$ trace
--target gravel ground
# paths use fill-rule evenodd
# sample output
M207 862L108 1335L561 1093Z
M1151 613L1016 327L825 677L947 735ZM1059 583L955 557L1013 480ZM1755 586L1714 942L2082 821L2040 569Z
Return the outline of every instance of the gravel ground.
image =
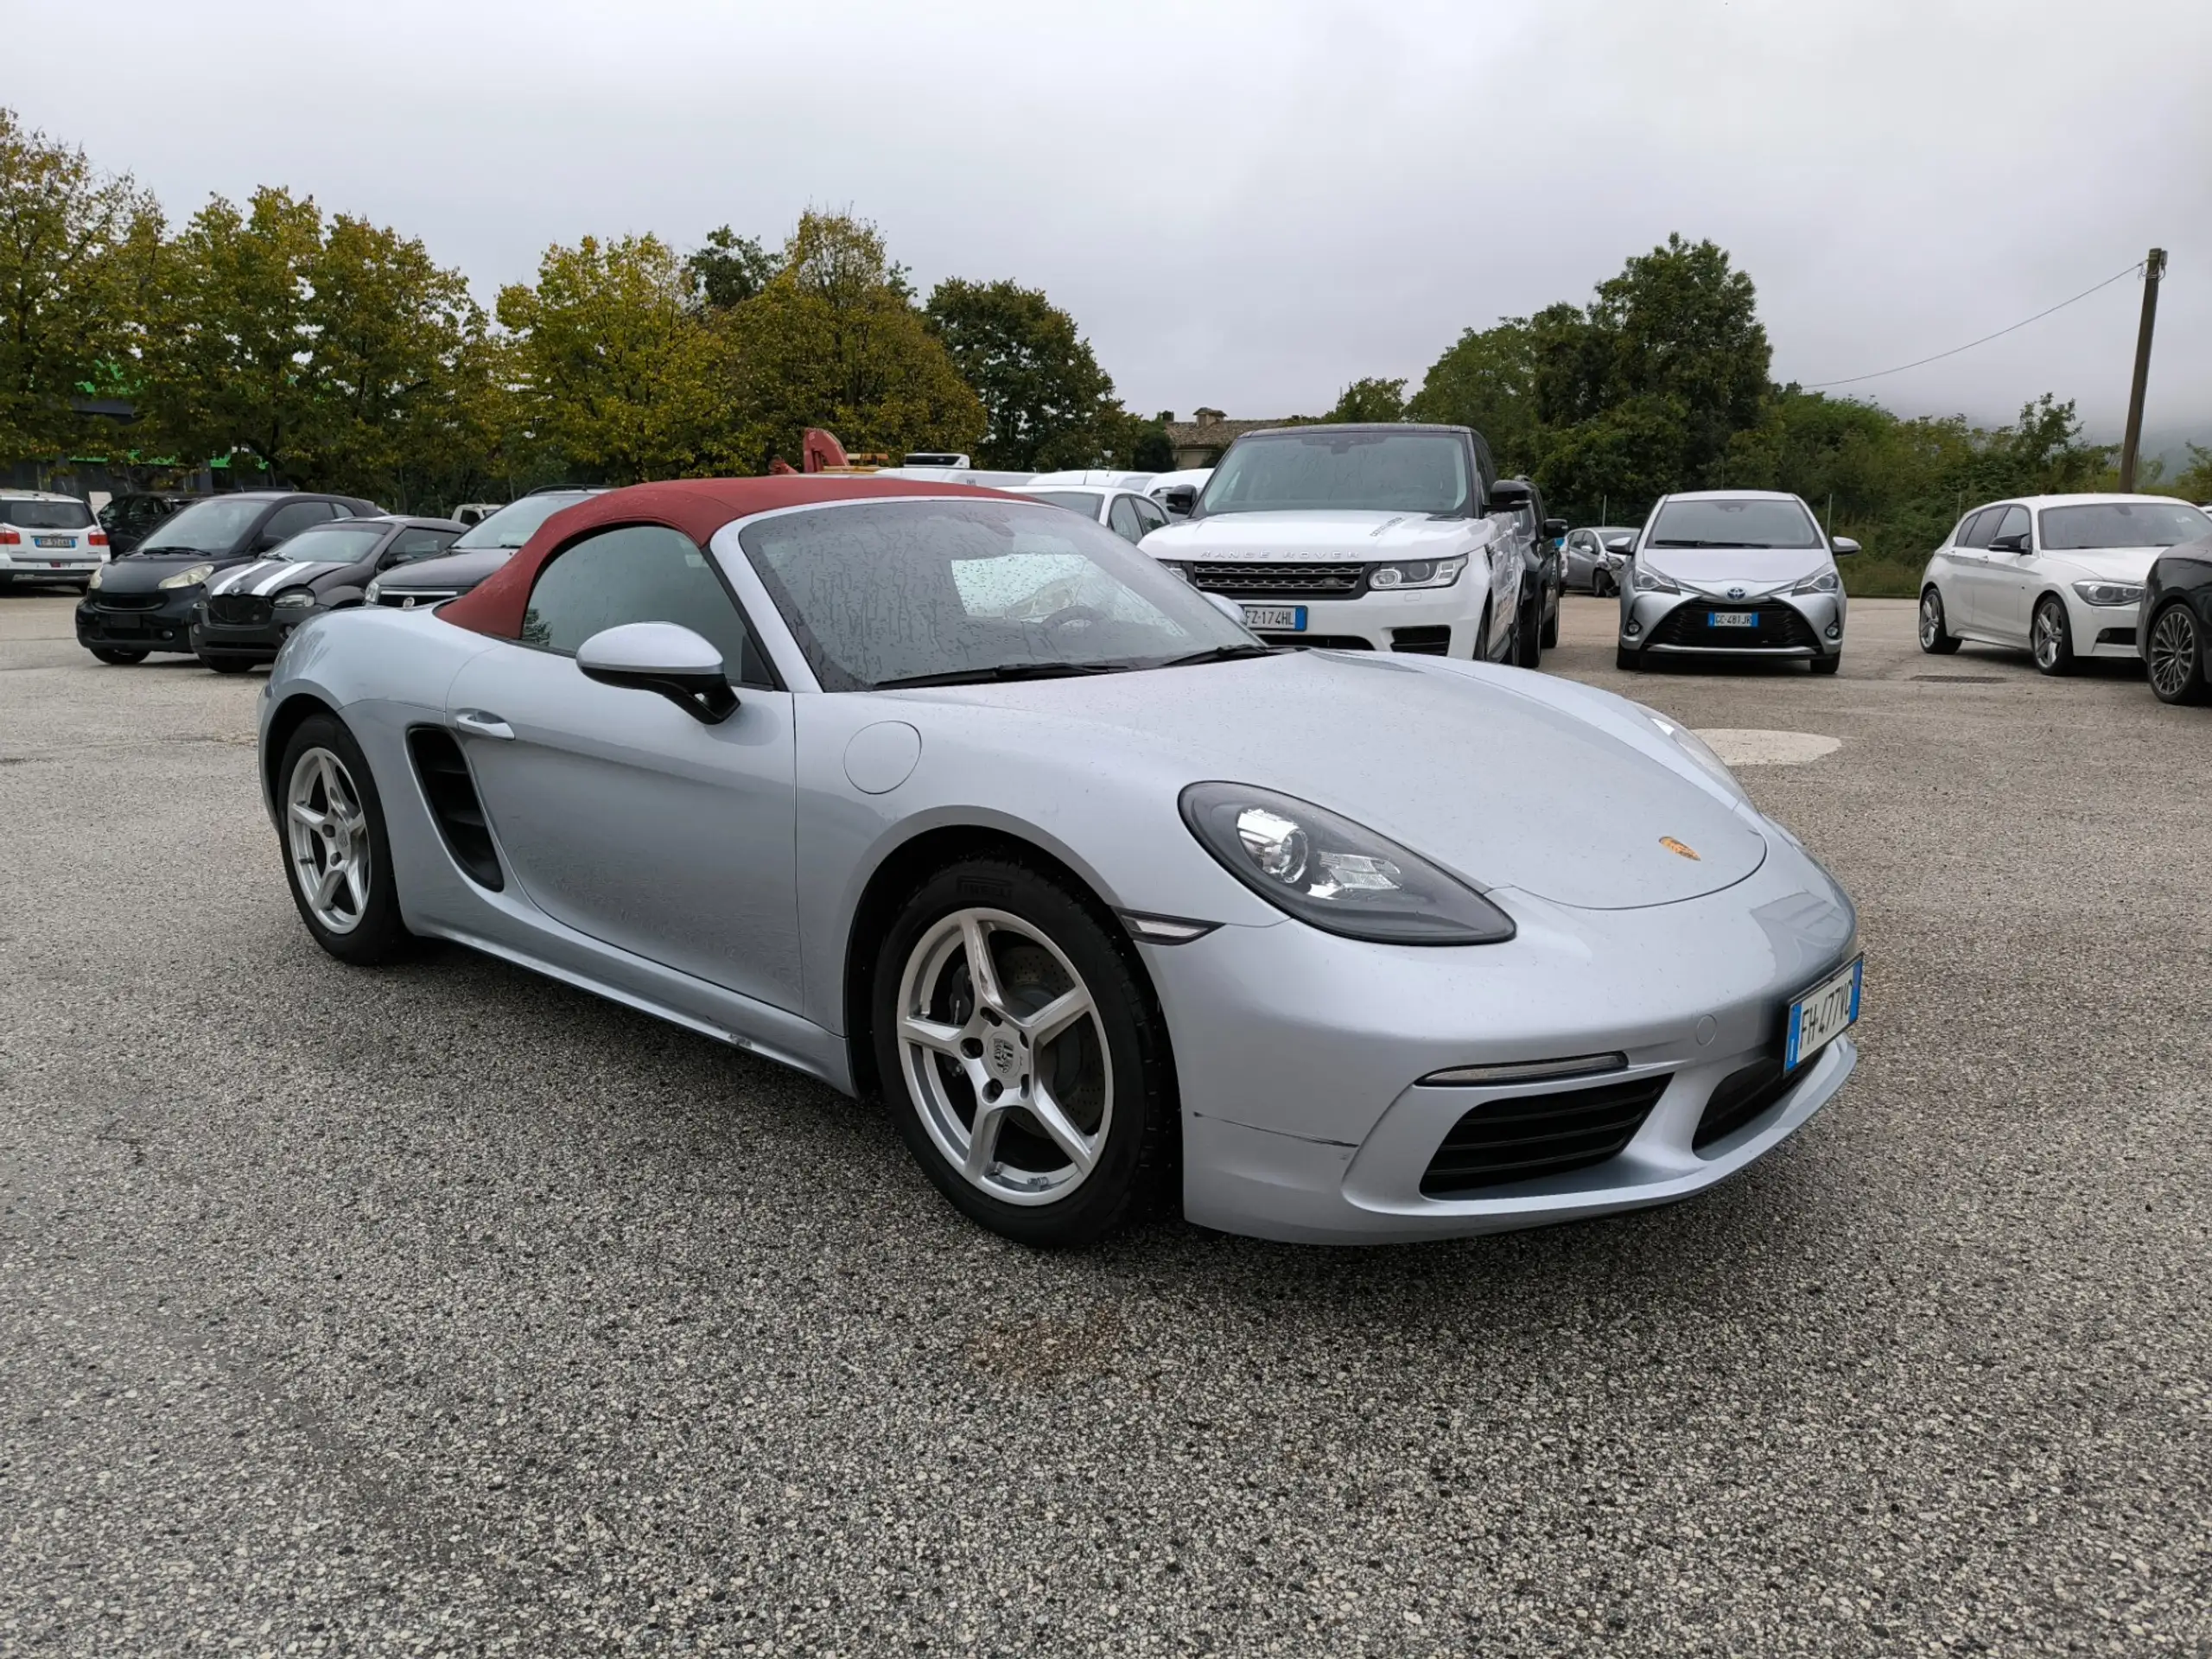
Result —
M1208 1236L1163 1219L1082 1256L1029 1255L966 1226L926 1186L881 1116L742 1054L454 949L396 972L350 971L315 950L290 909L252 780L252 681L174 663L101 669L70 641L65 600L0 599L0 1650L10 1652L1557 1653L2212 1652L2212 1176L2206 1057L2212 1050L2212 713L2163 709L2125 672L2051 683L1999 653L1920 658L1904 604L1858 604L1845 673L1615 674L1607 605L1573 600L1554 669L1635 694L1699 728L1824 734L1841 747L1803 764L1745 766L1746 785L1834 868L1859 901L1870 967L1862 1066L1837 1105L1746 1178L1684 1206L1570 1228L1418 1249L1328 1253Z

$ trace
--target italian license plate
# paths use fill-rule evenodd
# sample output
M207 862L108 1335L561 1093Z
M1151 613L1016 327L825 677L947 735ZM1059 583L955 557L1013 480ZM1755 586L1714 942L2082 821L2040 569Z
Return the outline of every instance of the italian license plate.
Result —
M56 548L67 549L75 547L75 539L70 537L39 536L34 538L35 545L42 548Z
M1255 631L1286 632L1301 632L1306 629L1307 610L1305 607L1245 605L1243 608L1246 625Z
M1863 954L1791 1004L1788 1014L1785 1071L1793 1071L1856 1022L1859 1014L1864 963Z
M1759 613L1754 611L1715 611L1708 613L1709 626L1715 628L1757 628Z

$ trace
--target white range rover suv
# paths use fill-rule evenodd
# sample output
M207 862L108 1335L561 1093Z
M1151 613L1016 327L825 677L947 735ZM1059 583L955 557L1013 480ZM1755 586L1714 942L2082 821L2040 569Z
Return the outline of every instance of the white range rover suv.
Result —
M1468 427L1344 423L1250 431L1233 442L1194 503L1192 516L1147 534L1140 545L1195 587L1241 605L1248 626L1270 642L1511 661L1526 626L1522 593L1529 486L1498 479L1486 442Z

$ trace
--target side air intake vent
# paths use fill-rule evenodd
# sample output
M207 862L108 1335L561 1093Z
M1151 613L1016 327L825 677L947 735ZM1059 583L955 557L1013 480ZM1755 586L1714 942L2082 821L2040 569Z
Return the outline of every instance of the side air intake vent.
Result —
M458 744L450 733L435 727L415 727L408 732L408 744L427 803L448 850L463 871L479 884L495 892L504 888L504 877L471 775Z
M1421 1184L1423 1194L1437 1199L1473 1195L1487 1186L1570 1172L1608 1161L1625 1147L1669 1084L1670 1075L1661 1075L1537 1096L1494 1100L1475 1107L1460 1118L1433 1156Z

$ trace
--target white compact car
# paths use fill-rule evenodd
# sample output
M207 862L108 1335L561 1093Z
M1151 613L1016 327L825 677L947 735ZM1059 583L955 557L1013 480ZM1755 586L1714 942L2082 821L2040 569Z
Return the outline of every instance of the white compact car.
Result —
M2049 676L2068 673L2078 658L2139 658L2139 607L2152 564L2166 548L2212 535L2212 519L2205 511L2165 496L2085 493L2024 497L1983 505L1968 512L1929 560L1922 583L1918 637L1923 652L1947 655L1966 640L2031 650L2039 670Z
M1162 505L1138 490L1087 484L1059 484L1038 481L1014 488L1011 493L1071 510L1105 526L1133 543L1141 543L1147 535L1168 524L1169 516Z
M1514 647L1522 582L1528 485L1498 479L1486 444L1471 428L1403 423L1327 423L1245 433L1230 447L1185 519L1146 536L1141 546L1192 586L1240 604L1248 627L1274 643L1507 661Z
M0 490L0 587L64 583L86 592L92 575L109 557L109 539L87 503L73 496L42 492Z

